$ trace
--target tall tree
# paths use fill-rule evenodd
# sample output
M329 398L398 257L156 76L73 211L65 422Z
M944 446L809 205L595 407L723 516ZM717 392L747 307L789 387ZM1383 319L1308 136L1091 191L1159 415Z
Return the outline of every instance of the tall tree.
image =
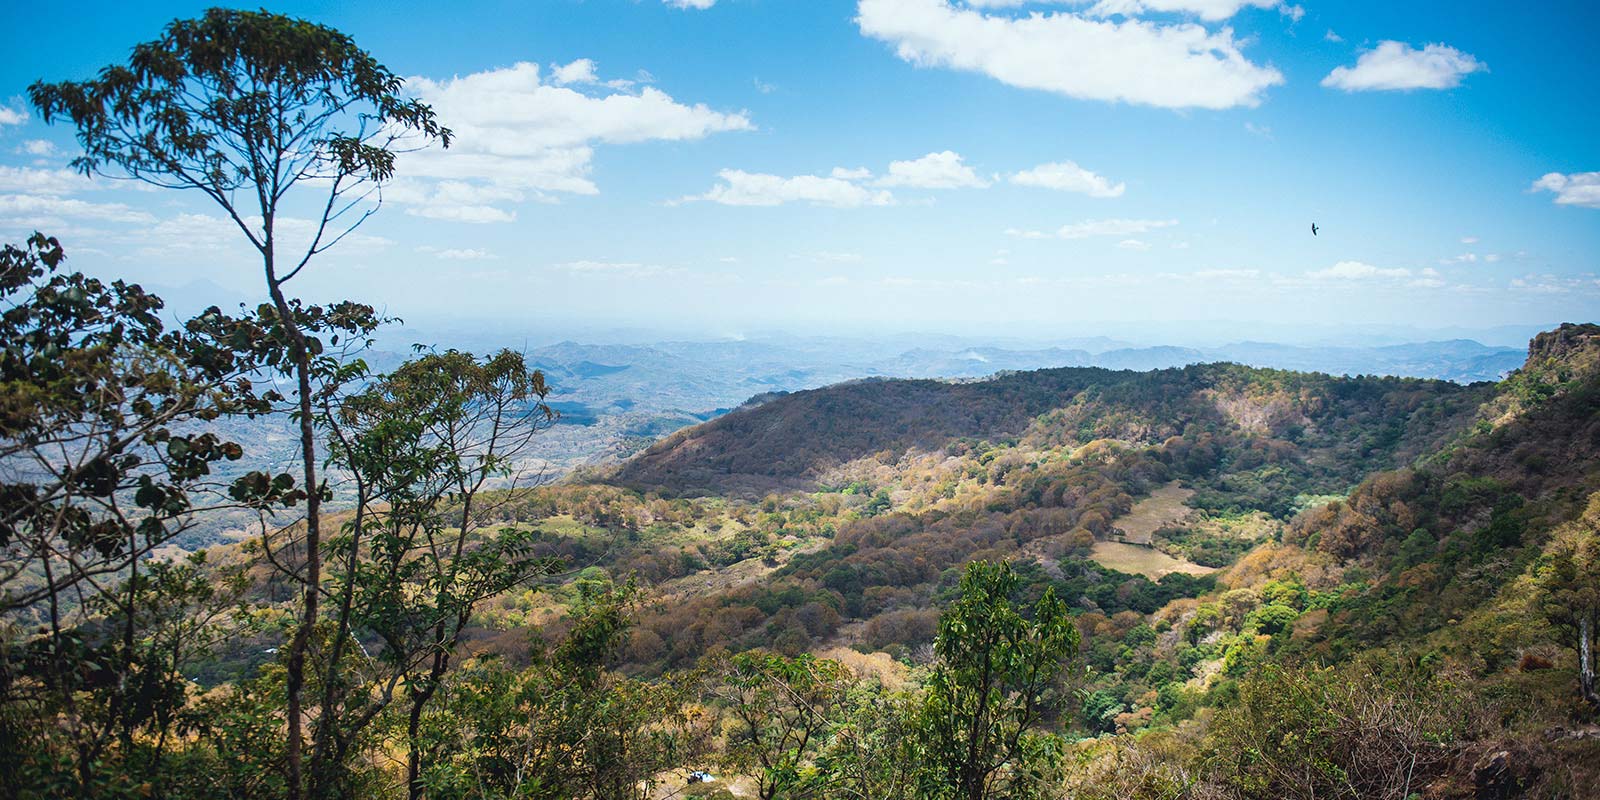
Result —
M407 779L412 797L421 796L424 752L417 744L425 708L441 685L461 637L479 604L530 578L559 569L558 560L530 557L531 533L521 529L484 530L495 509L479 507L485 487L516 488L538 482L543 475L522 465L535 436L555 420L541 371L530 369L522 355L508 350L482 360L458 351L423 354L330 408L331 459L351 476L358 501L349 522L331 542L337 602L313 751L326 768L342 762L347 743L393 699L396 686L403 686L409 701ZM348 686L340 667L352 633L383 643L376 658L387 670L377 693L357 693L355 708L345 709ZM326 781L314 776L314 787Z
M435 141L448 146L450 136L427 105L402 95L402 80L335 29L272 13L211 9L198 19L173 21L158 40L136 45L127 64L110 66L89 81L33 84L29 97L46 121L69 118L85 151L73 164L84 172L134 178L160 186L198 190L217 204L260 256L267 292L296 388L305 511L303 597L300 622L288 655L287 764L289 798L297 800L303 791L303 691L307 650L318 615L321 554L319 507L326 488L319 480L314 414L313 363L323 344L306 332L299 309L285 293L285 285L376 211L379 185L393 174L397 151ZM309 221L309 241L296 247L280 234L297 223L280 212L291 206L318 209Z
M982 800L987 797L1020 795L1024 781L1003 779L1022 774L1039 754L1041 742L1029 736L1049 709L1050 696L1067 660L1076 654L1080 637L1064 606L1050 588L1030 610L1014 602L1021 581L1008 564L978 561L969 564L960 584L960 597L941 614L935 648L938 659L929 678L920 720L928 771L921 787L925 796Z

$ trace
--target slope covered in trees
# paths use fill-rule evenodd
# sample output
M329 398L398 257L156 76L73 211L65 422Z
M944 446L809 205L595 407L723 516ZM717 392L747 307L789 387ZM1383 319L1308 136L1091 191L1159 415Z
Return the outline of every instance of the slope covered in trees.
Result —
M865 456L883 454L896 459L909 449L936 450L957 439L1012 440L1036 426L1038 435L1082 444L1105 438L1136 446L1161 445L1170 438L1254 440L1270 459L1293 459L1315 472L1353 482L1368 470L1404 464L1463 429L1493 390L1489 383L1466 386L1440 381L1371 377L1341 378L1221 364L1209 364L1150 372L1112 371L1095 368L1065 368L1006 374L979 382L865 381L786 395L745 407L706 424L669 436L617 469L614 481L624 485L682 493L813 487L834 467Z

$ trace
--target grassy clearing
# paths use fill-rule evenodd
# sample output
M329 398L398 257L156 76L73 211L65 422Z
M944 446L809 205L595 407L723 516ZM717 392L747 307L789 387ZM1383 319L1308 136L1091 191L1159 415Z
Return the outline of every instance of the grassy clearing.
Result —
M1130 543L1147 545L1152 542L1154 533L1161 528L1181 522L1190 516L1194 511L1185 504L1195 492L1181 487L1175 481L1152 492L1150 496L1139 501L1129 512L1113 522L1113 526L1123 532L1123 540Z
M1131 574L1140 574L1154 581L1167 574L1178 572L1194 575L1210 574L1214 569L1174 558L1153 548L1120 542L1102 542L1095 543L1090 554L1093 559L1109 568Z

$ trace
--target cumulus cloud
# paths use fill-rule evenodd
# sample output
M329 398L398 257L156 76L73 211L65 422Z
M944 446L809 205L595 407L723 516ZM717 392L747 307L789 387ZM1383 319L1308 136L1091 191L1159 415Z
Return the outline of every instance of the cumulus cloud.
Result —
M1363 53L1353 67L1336 67L1322 81L1320 85L1349 92L1375 90L1447 89L1457 87L1466 75L1487 70L1487 66L1471 55L1442 44L1429 44L1418 50L1406 43L1390 40L1380 42L1377 48Z
M1258 105L1265 90L1284 81L1279 70L1250 62L1229 29L1213 32L1198 23L1159 23L1136 19L1108 20L1065 11L1015 16L988 14L970 7L957 8L946 0L859 0L857 23L863 35L891 44L900 58L919 66L978 72L1015 87L1048 91L1079 99L1123 102L1169 108L1225 108Z
M155 222L155 217L147 212L137 210L120 203L95 203L77 199L44 195L0 194L0 220L10 224L37 227L50 227L65 219L82 219L112 222L145 224Z
M962 157L954 151L946 151L930 153L920 158L906 161L894 161L889 165L888 174L876 182L882 186L934 189L967 188L982 188L988 186L989 182L976 175L972 168L962 163Z
M1117 248L1124 249L1142 251L1146 251L1150 249L1151 245L1141 240L1135 239L1126 239L1118 243Z
M1357 261L1341 261L1326 269L1307 271L1306 277L1316 280L1347 281L1405 278L1411 276L1411 271L1403 268L1382 268Z
M55 145L51 141L40 139L34 139L25 141L17 148L17 152L28 155L42 157L53 155L56 151Z
M1089 16L1138 16L1153 12L1192 15L1208 21L1218 21L1231 18L1246 8L1275 9L1297 20L1305 13L1301 7L1289 5L1281 0L1097 0L985 0L964 0L964 6L981 9L998 9L1017 8L1027 5L1090 5L1086 12Z
M6 106L0 106L0 125L19 125L25 122L29 119L29 115L25 111Z
M727 205L772 206L792 202L843 208L892 205L897 200L885 187L932 189L984 188L991 184L965 164L960 154L948 150L931 153L916 159L892 161L882 176L875 179L873 171L864 167L834 167L826 176L812 175L784 176L726 168L718 173L721 182L704 194L685 197L669 203L674 205L696 200L707 200Z
M66 169L46 169L0 165L0 192L10 192L40 195L61 196L92 188L93 184L90 179L77 172Z
M595 62L587 58L579 58L565 65L551 65L551 82L558 85L596 83L598 79Z
M710 8L715 5L716 0L663 0L664 4L674 8L683 9L705 10Z
M528 63L442 80L411 78L406 85L448 122L456 137L449 150L432 148L403 156L401 175L461 183L499 194L493 202L518 201L518 192L594 194L599 190L588 176L596 145L700 139L719 132L752 130L754 126L744 112L718 112L703 104L683 104L654 86L631 92L615 90L625 82L599 83L593 61L581 59L554 69L546 82L538 64ZM427 217L481 221L507 221L515 215L485 203L456 202L460 189L400 193L397 202L421 204L418 213Z
M1555 203L1565 205L1573 205L1590 208L1600 208L1600 172L1595 172L1564 174L1552 172L1545 175L1533 183L1529 191L1549 191L1555 193Z
M499 207L495 203L520 202L527 198L527 193L513 186L490 183L481 184L464 181L445 180L432 182L402 177L384 187L384 198L403 207L407 214L427 218L473 223L511 222L517 218L515 212Z
M1108 179L1070 161L1043 164L1012 174L1009 179L1012 184L1080 193L1099 198L1120 197L1127 187L1121 182L1113 183Z
M1219 21L1231 18L1247 7L1262 9L1278 8L1297 19L1304 13L1296 7L1287 5L1277 0L1099 0L1087 12L1094 16L1136 16L1150 12L1176 13L1189 14L1207 21Z
M885 190L872 190L844 178L803 175L790 177L725 169L718 173L721 182L699 198L726 205L747 206L774 206L792 202L804 202L813 205L846 208L889 205L895 202L892 194Z

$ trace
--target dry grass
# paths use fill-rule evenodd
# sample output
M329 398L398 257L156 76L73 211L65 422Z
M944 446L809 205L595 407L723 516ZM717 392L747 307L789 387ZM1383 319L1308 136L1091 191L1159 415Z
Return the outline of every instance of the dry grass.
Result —
M1095 543L1090 554L1093 559L1106 567L1126 573L1143 575L1154 581L1165 575L1176 572L1180 572L1192 575L1204 575L1213 572L1213 568L1206 567L1186 561L1180 560L1149 547L1119 542L1102 542Z
M1175 481L1152 492L1150 496L1141 500L1126 514L1113 521L1113 526L1122 532L1124 542L1147 545L1152 543L1154 533L1161 528L1181 522L1190 516L1194 511L1185 504L1194 492L1179 486Z

